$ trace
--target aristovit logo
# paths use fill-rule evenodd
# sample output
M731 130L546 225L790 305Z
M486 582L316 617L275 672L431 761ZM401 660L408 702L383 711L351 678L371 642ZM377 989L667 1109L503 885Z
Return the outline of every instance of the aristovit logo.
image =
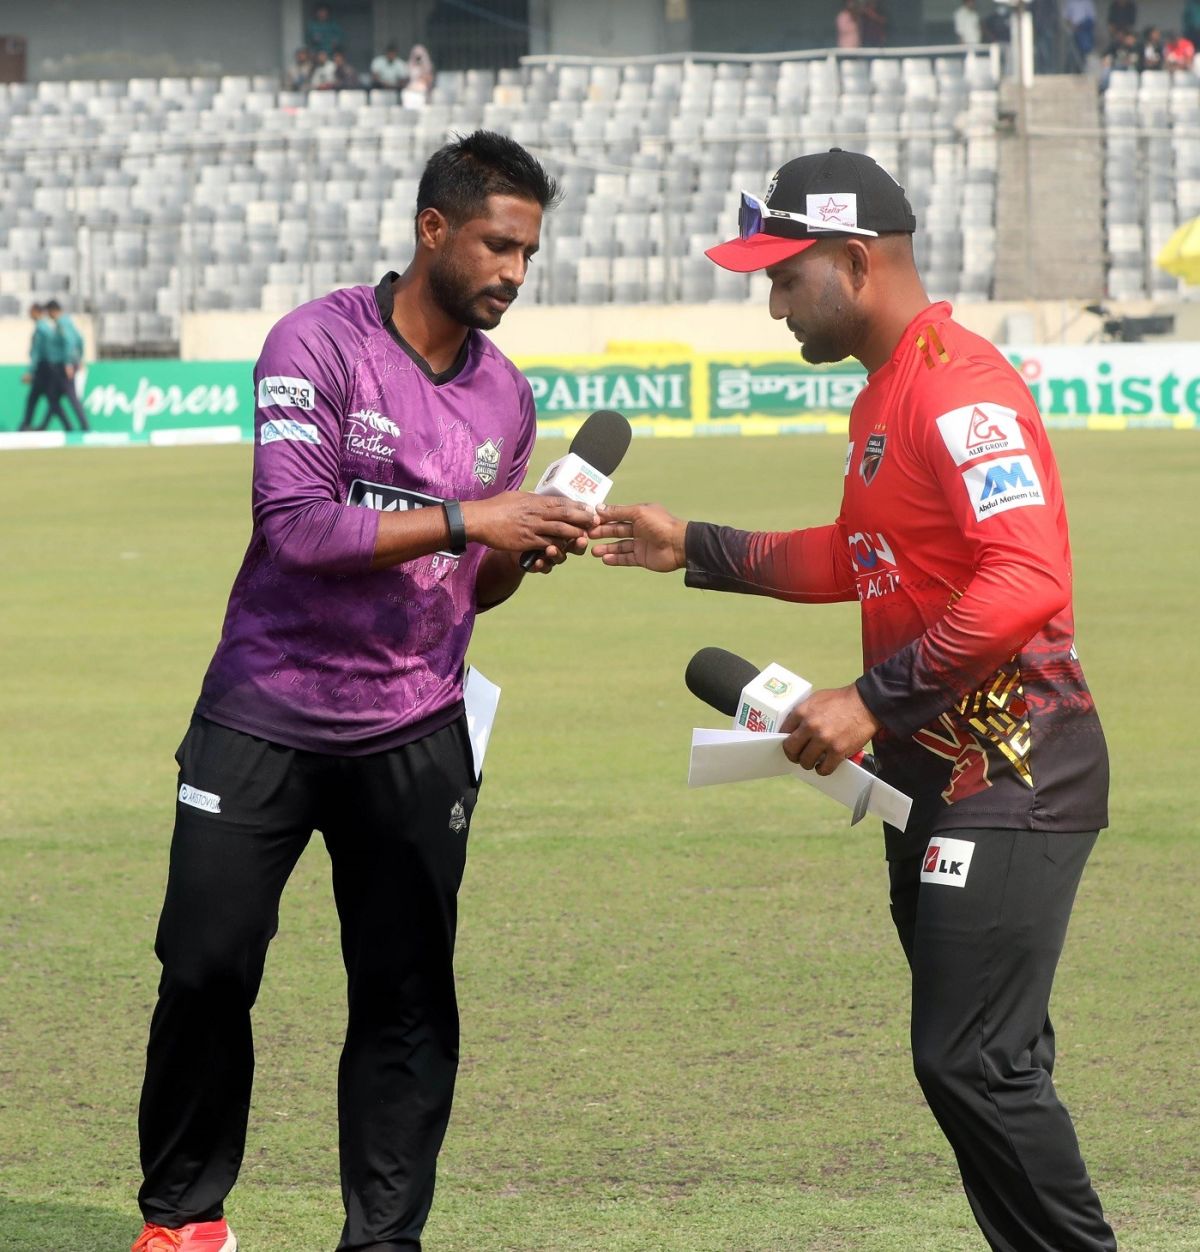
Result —
M315 406L315 387L308 379L282 376L271 376L260 379L257 394L259 407L279 406L296 408L311 411Z
M956 465L988 455L1003 452L1011 452L1025 447L1023 436L1015 410L988 402L981 402L952 410L936 419L940 434Z
M179 794L179 802L207 812L217 814L221 813L219 796L185 784L181 784Z
M313 444L321 444L317 425L297 422L293 419L280 418L269 421L262 426L260 434L260 444L264 446L277 441L292 441Z
M981 521L991 516L1013 508L1044 505L1044 496L1035 466L1028 455L971 465L962 475L976 518Z
M933 836L927 848L920 877L921 881L958 887L965 887L975 844L969 841Z

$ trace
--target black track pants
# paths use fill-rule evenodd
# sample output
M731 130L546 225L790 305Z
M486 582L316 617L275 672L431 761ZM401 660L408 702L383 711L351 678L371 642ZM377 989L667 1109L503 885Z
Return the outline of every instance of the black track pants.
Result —
M1111 1252L1117 1246L1082 1160L1072 1122L1053 1087L1054 1033L1047 1013L1052 984L1082 870L1096 839L1095 833L1060 834L980 829L947 831L932 838L924 855L890 862L892 914L912 972L911 1038L915 1071L930 1108L954 1150L969 1202L990 1247L998 1252Z
M138 1197L146 1220L169 1227L220 1217L243 1158L254 1061L250 1020L285 883L314 829L322 830L330 856L348 986L348 1026L338 1075L342 1187L347 1216L339 1248L417 1249L432 1199L436 1160L448 1122L458 1060L459 1027L453 975L456 906L476 788L464 719L403 747L365 757L332 757L286 748L197 718L179 749L180 783L168 883L155 947L163 970L150 1033L139 1123L144 1184Z

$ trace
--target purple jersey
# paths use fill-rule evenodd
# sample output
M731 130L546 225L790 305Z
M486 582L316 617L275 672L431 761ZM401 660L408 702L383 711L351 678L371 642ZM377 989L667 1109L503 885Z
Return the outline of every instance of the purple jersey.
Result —
M442 551L379 571L371 571L379 511L438 506L443 499L476 500L520 487L535 439L535 410L528 382L485 336L472 329L454 366L437 376L391 325L393 273L378 283L338 291L290 312L270 331L255 369L256 402L252 537L232 590L220 639L195 711L214 722L292 747L337 755L358 755L392 748L443 727L461 713L463 663L477 608L475 583L486 548L472 543L460 557Z

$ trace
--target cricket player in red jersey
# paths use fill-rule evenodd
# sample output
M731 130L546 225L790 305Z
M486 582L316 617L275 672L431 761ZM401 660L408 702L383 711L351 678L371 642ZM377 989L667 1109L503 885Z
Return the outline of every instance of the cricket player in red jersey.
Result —
M865 672L846 688L814 691L784 723L788 758L825 775L871 740L884 778L915 799L907 831L885 828L893 918L912 973L911 1039L916 1076L956 1156L970 1206L990 1246L1000 1252L1109 1252L1117 1246L1081 1157L1071 1120L1053 1088L1054 1033L1047 1012L1052 983L1082 869L1106 818L1108 767L1103 733L1073 645L1070 550L1059 475L1036 405L1017 373L990 343L953 322L949 304L929 302L913 260L914 216L900 185L867 156L835 149L790 161L779 170L762 201L744 192L738 237L707 252L718 265L737 271L765 270L771 281L770 313L791 328L811 364L857 357L869 375L851 413L842 508L832 525L760 534L678 519L656 504L603 508L593 551L608 564L685 571L687 585L813 603L860 600Z

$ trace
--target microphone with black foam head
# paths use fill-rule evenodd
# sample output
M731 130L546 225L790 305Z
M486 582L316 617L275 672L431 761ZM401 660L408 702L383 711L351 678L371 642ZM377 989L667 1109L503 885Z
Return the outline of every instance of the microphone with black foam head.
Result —
M774 663L762 670L746 659L719 647L706 647L697 652L690 661L685 672L685 683L691 693L718 711L732 718L734 728L760 733L780 732L785 717L814 690L810 682ZM848 758L874 772L878 772L873 756L859 752Z
M600 410L592 413L583 423L572 440L567 453L547 467L534 489L535 494L556 496L569 499L594 508L605 500L612 486L611 476L627 451L632 437L632 430L628 421L622 414L609 410ZM524 552L520 559L521 569L528 571L544 554L544 550L538 549Z

